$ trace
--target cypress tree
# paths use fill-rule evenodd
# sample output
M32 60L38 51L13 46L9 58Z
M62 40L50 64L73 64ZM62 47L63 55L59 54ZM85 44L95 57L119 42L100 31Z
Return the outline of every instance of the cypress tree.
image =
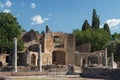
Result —
M93 13L92 20L92 29L99 29L100 22L99 17L97 14L95 9L93 9Z
M110 31L109 26L106 22L103 27L104 31L105 29L110 35Z
M82 31L84 31L91 28L90 27L90 26L87 20L85 20L82 26Z

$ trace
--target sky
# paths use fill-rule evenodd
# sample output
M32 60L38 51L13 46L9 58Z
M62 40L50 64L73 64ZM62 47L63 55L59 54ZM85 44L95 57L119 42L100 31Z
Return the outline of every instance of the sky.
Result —
M27 31L33 29L40 32L43 30L45 30L45 26L48 25L51 31L55 32L59 32L72 33L73 29L81 29L82 26L85 19L87 19L90 25L91 25L92 21L92 15L93 9L96 9L97 15L99 15L100 21L100 27L103 27L104 23L108 23L110 30L112 34L116 32L119 33L120 33L120 0L0 0L0 12L12 13L17 19L19 23L22 27L24 29Z

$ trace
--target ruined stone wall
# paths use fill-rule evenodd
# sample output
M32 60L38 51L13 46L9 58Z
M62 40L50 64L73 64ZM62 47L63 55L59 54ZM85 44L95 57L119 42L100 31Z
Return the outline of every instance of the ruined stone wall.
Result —
M59 57L59 56L61 52L62 56L65 56L64 60L65 64L75 64L75 36L71 34L69 34L58 32L48 32L43 35L44 36L39 37L40 38L38 41L38 38L37 33L34 31L32 30L28 32L23 36L23 40L27 43L24 44L26 48L26 50L29 50L30 52L30 58L32 61L31 54L34 54L36 57L36 61L35 65L37 65L38 49L38 47L39 41L42 45L42 53L43 53L42 55L43 59L42 61L43 65L49 64L53 64L53 53L54 51L57 55L57 58L59 58L59 60L64 58ZM27 61L29 60L25 60L25 64L24 65L29 63L31 66L30 62ZM27 53L25 56L27 57ZM23 64L22 62L21 64ZM58 59L57 60L58 62ZM62 60L61 61L62 63Z
M42 53L42 64L44 65L48 65L46 64L51 65L52 63L52 54L50 53Z
M101 79L102 78L108 80L120 80L120 75L119 77L120 73L120 69L115 69L101 68L86 68L88 67L84 68L82 73L81 76L81 77L90 78L100 78Z
M9 63L6 62L6 56L8 56L8 54L0 54L0 59L1 65L0 66L5 66Z
M52 33L47 33L46 32L45 37L44 41L45 39L44 44L44 51L45 53L49 53L53 51L52 50L54 47L52 35Z
M66 45L67 45L66 48L67 50L66 57L67 55L66 64L75 64L75 36L71 34L68 34Z
M80 52L91 52L91 47L90 43L85 43L87 44L83 44L81 45L76 47L76 50Z
M24 34L22 38L24 42L28 42L33 40L37 40L41 37L40 36L36 31L32 30L30 30L30 31L25 34Z
M42 62L45 63L47 62L47 59L51 65L52 61L52 56L54 51L58 51L59 53L59 51L65 53L65 63L68 64L74 64L75 62L75 36L71 34L66 34L58 32L57 33L53 32L55 33L50 32L45 34L44 45L44 52L43 56L44 54L44 59L46 59Z
M103 54L103 51L97 51L93 52L76 52L75 57L75 64L79 66L84 66L82 65L86 66L84 65L88 66L90 65L88 65L89 63L88 57L91 56L95 57L93 56L97 57L97 64L98 66L102 66L104 61L103 60L104 57L103 56L104 52Z

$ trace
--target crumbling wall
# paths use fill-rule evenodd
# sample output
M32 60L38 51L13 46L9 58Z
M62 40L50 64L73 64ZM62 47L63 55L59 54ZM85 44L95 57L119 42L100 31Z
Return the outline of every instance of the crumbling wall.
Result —
M81 77L90 78L101 78L109 80L120 80L120 75L119 77L120 73L120 69L116 69L104 68L93 68L87 67L83 69L83 73L82 71Z
M8 56L8 54L2 53L4 54L0 54L0 66L7 66L8 62L6 62L6 56Z

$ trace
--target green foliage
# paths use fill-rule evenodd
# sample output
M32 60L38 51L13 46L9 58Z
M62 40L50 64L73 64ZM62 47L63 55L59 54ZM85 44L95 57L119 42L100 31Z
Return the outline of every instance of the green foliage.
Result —
M120 40L120 33L118 34L119 33L114 33L112 36L112 40Z
M0 52L8 52L8 53L12 51L13 51L13 47L14 43L13 42L14 37L18 37L17 38L19 42L19 38L21 34L21 33L23 30L19 24L18 23L16 17L15 17L10 13L2 13L4 12L0 13ZM24 44L20 44L21 46Z
M97 50L101 50L106 43L107 42L110 40L110 36L109 35L106 31L102 29L94 30L90 29L85 31L81 31L78 29L74 30L73 29L73 33L76 37L76 45L80 45L86 43L91 43L91 50L93 51Z
M92 22L92 29L99 29L100 23L99 16L97 14L95 9L93 9Z
M86 43L90 43L91 45L91 50L93 51L97 50L101 50L103 48L107 47L108 49L108 56L110 57L112 52L113 54L114 52L115 61L120 61L120 33L118 34L119 33L114 33L112 36L110 33L110 29L107 23L105 23L102 29L99 28L100 22L99 17L96 13L96 11L97 10L93 9L92 24L92 28L89 28L90 26L87 20L85 20L82 26L82 30L76 29L77 30L73 30L73 33L76 37L76 46L79 45L85 44Z
M107 31L108 33L109 34L110 34L110 30L108 24L106 22L103 27L103 29Z
M120 40L112 40L114 41L110 41L107 43L105 44L107 45L103 46L108 48L108 56L110 57L112 52L113 54L114 52L115 61L120 61L120 48L119 50L120 46Z
M111 37L110 38L110 33L108 33L109 29L109 26L106 24L105 24L103 29L101 29L99 28L100 24L99 16L97 14L95 9L93 9L92 22L92 29L90 26L87 20L85 20L82 27L82 31L78 29L74 30L73 29L73 33L76 37L76 45L79 45L87 43L91 43L91 50L93 51L97 50L101 50L105 44L109 41Z
M84 31L91 28L90 27L90 26L87 20L85 20L82 26L82 31Z
M113 54L114 52L115 61L120 61L120 34L116 33L115 32L112 36L112 40L105 44L107 45L103 46L108 48L108 56L110 57L112 52Z
M80 45L84 43L84 40L81 38L84 38L83 33L83 31L81 31L78 29L74 30L73 31L74 36L75 34L76 40L76 45Z
M24 47L23 43L24 44L23 40L22 39L18 39L17 43L18 51L19 51L23 50Z

